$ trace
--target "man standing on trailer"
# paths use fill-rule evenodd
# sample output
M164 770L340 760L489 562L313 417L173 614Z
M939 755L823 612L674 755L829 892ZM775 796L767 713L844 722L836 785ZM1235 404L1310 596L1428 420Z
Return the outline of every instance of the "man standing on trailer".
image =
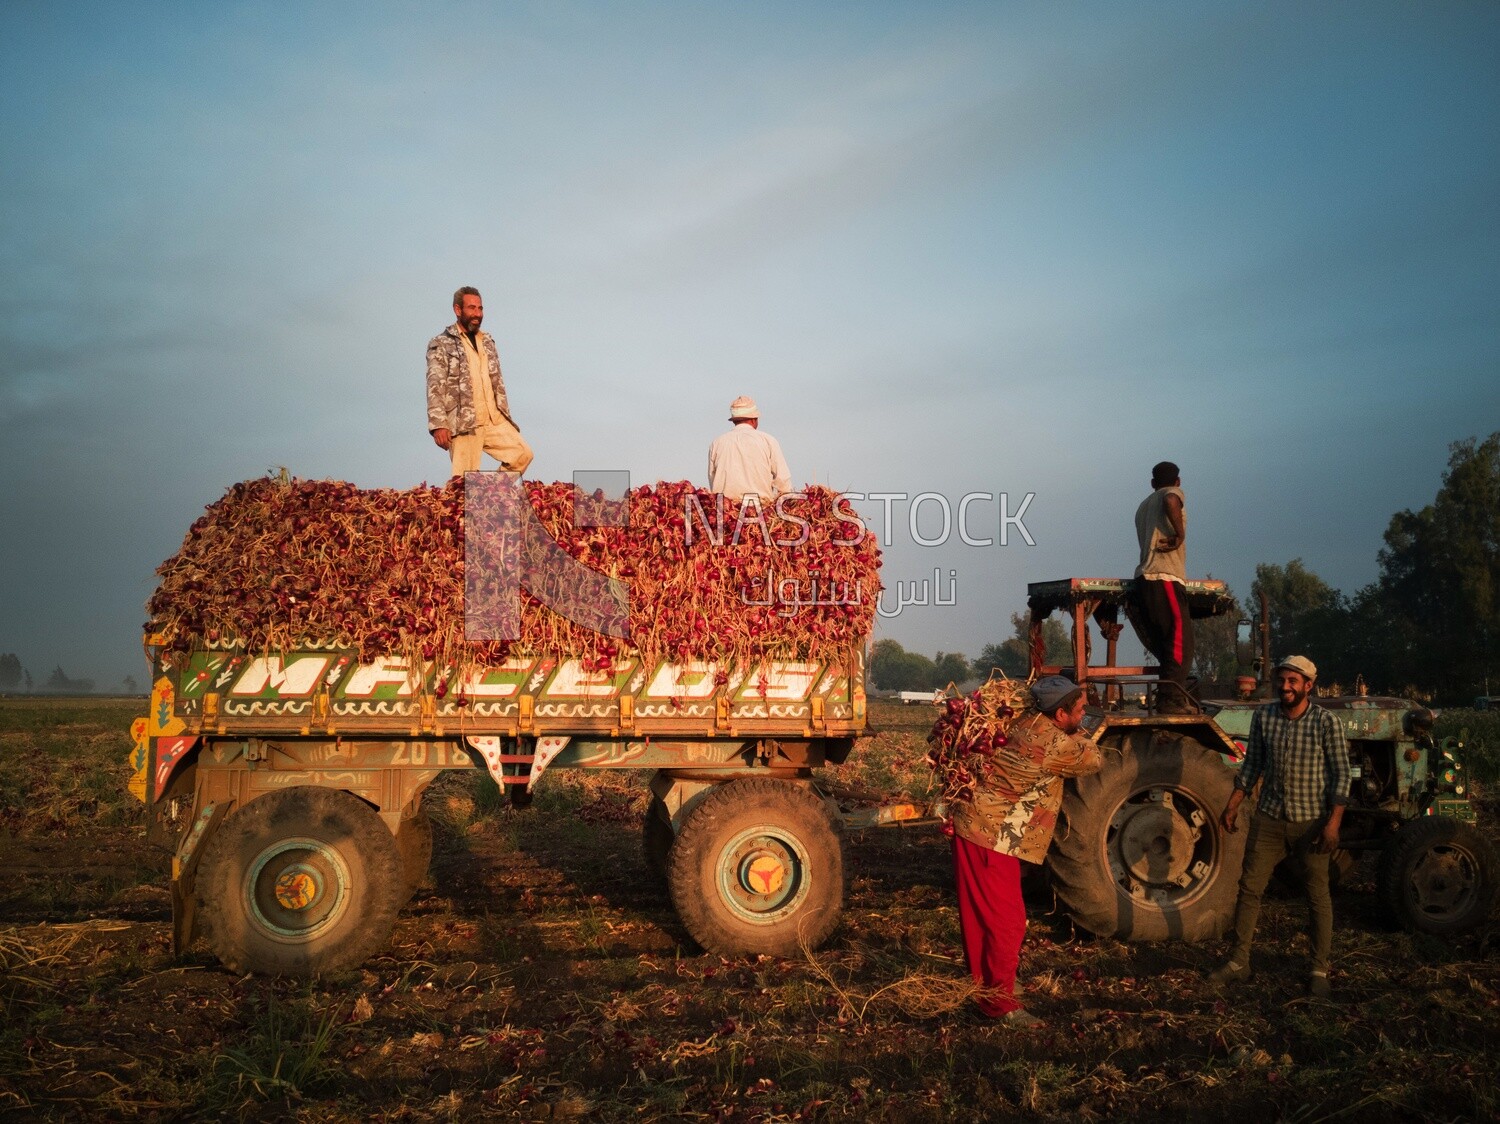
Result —
M1168 714L1197 713L1197 705L1188 690L1188 675L1193 659L1193 631L1185 591L1186 576L1185 549L1186 513L1178 466L1166 460L1153 466L1151 482L1153 491L1137 508L1135 523L1141 556L1135 574L1140 613L1138 628L1144 645L1160 664L1157 711Z
M955 879L965 959L981 992L977 1002L982 1013L1027 1030L1043 1024L1015 998L1017 968L1027 920L1021 893L1021 860L1040 864L1048 850L1062 802L1063 778L1098 772L1102 762L1097 744L1079 734L1086 703L1081 687L1060 675L1039 679L1030 689L1037 712L1017 716L1009 727L1007 744L995 749L980 783L969 800L954 805L952 818Z
M709 488L737 501L754 494L763 503L769 503L790 489L790 471L779 444L775 438L758 430L759 413L754 399L742 395L731 403L731 429L712 441L708 456Z
M533 459L533 454L510 415L494 337L480 330L484 312L482 298L476 288L466 285L453 294L454 323L430 341L427 350L427 395L430 432L436 444L450 453L453 476L479 470L484 452L497 460L503 470L522 473Z
M1272 676L1278 700L1258 708L1253 715L1246 753L1221 820L1226 831L1236 832L1238 808L1258 779L1262 785L1258 806L1252 819L1234 920L1234 943L1226 963L1209 975L1215 985L1250 979L1250 954L1264 891L1278 862L1292 857L1304 879L1309 906L1310 973L1307 992L1317 998L1330 996L1328 977L1332 928L1332 909L1329 882L1329 856L1338 848L1340 824L1350 789L1351 767L1342 725L1332 712L1310 701L1317 668L1308 657L1297 655L1282 659Z

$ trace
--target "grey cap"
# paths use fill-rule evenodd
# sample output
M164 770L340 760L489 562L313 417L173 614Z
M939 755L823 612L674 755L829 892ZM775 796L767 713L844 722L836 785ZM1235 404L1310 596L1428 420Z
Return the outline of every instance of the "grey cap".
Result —
M1071 706L1075 699L1081 692L1079 685L1063 676L1055 675L1039 679L1030 688L1033 700L1042 712L1050 714L1065 706Z
M1317 676L1317 670L1315 665L1308 657L1300 655L1290 655L1279 661L1274 670L1289 669L1299 673L1309 680L1315 680Z

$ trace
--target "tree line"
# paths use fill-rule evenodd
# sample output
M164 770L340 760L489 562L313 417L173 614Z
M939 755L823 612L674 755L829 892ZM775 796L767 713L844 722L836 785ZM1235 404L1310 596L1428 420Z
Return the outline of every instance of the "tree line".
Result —
M1283 566L1259 565L1252 593L1267 595L1273 644L1277 652L1306 651L1320 666L1320 678L1351 686L1359 676L1374 691L1430 698L1442 705L1458 705L1500 689L1500 480L1500 432L1481 442L1473 438L1450 445L1450 459L1434 501L1417 511L1405 510L1393 515L1385 532L1376 581L1350 595L1330 586L1296 559Z
M16 653L0 653L0 694L20 692L27 693L94 694L96 687L95 680L88 678L71 678L60 666L56 667L40 687L36 686L31 674L23 665ZM136 694L141 690L134 676L126 675L120 687L122 694Z
M1194 673L1201 681L1229 684L1248 656L1236 647L1236 623L1243 616L1257 615L1262 593L1267 603L1272 656L1305 653L1319 665L1321 684L1351 691L1359 681L1373 692L1419 697L1452 707L1500 690L1500 435L1498 431L1483 441L1473 438L1451 444L1448 464L1433 502L1418 511L1402 510L1391 517L1378 558L1378 578L1351 595L1330 586L1297 557L1284 564L1258 563L1248 605L1236 601L1233 612L1196 623ZM929 690L1001 673L1024 678L1029 672L1028 617L1019 613L1011 615L1012 637L987 645L972 662L961 654L940 652L935 659L905 650L894 640L880 640L873 646L869 671L874 687L887 690ZM1043 624L1047 664L1072 663L1071 638L1056 614Z

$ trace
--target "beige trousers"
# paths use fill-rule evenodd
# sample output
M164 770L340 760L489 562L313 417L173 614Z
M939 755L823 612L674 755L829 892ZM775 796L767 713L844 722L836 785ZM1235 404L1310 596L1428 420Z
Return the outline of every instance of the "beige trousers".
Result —
M479 427L474 433L452 435L450 449L453 476L481 469L482 454L487 453L499 462L505 470L522 473L533 460L533 451L515 427L503 419L499 424Z

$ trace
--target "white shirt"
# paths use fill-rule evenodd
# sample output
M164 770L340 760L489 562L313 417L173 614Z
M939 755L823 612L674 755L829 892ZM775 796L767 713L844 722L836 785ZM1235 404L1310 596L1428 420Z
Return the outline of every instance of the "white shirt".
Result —
M749 494L755 494L763 500L773 500L790 489L790 471L777 440L748 424L737 424L714 440L709 451L709 490L722 493L737 501Z

